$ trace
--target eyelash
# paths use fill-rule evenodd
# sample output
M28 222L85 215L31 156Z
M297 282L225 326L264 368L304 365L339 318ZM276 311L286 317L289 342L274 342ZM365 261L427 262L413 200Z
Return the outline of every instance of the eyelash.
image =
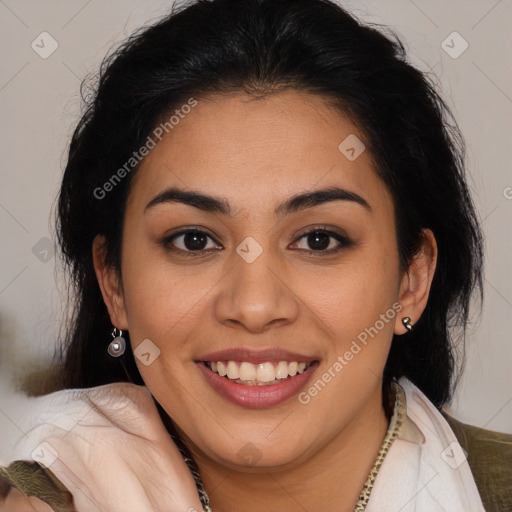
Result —
M318 226L302 234L296 239L295 243L305 238L312 233L319 233L326 234L338 241L340 245L334 249L316 251L307 249L298 249L301 251L307 252L312 257L331 255L337 253L346 248L353 246L354 244L348 237L330 230L322 226ZM211 252L211 249L204 249L195 251L179 249L171 245L171 242L178 237L191 233L196 233L203 234L217 243L208 233L199 229L187 229L174 234L163 239L162 244L166 250L183 255L194 257L198 257Z

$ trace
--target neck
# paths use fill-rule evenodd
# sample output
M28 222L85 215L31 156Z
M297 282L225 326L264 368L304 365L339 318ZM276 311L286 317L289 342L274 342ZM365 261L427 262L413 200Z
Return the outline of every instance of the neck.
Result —
M353 419L333 438L311 457L299 464L274 468L266 468L259 472L250 472L228 468L205 456L192 445L191 451L197 463L214 512L257 512L275 509L285 512L294 512L298 510L321 510L325 512L352 512L383 442L389 422L382 404L381 392L373 397Z

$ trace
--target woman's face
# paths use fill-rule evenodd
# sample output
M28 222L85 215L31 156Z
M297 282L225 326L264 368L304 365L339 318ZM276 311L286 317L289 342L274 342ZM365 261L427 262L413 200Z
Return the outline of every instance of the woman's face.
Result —
M362 134L351 121L327 105L322 98L293 90L252 101L245 93L201 99L146 156L133 181L127 204L122 243L122 290L106 298L114 325L129 332L139 369L148 388L203 457L231 467L285 466L305 460L341 435L364 431L374 418L383 418L381 402L382 375L393 333L405 333L400 318L413 315L402 300L408 286L400 274L392 198L372 167L371 155L361 146ZM184 202L171 189L205 195L213 199ZM228 376L219 375L225 365ZM318 194L327 189L338 192Z

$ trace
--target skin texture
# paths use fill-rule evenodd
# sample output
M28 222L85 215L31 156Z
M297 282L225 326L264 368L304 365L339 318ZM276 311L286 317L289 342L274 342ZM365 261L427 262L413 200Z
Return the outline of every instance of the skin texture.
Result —
M125 214L120 273L105 265L101 236L96 239L93 248L96 273L113 325L129 331L133 349L149 338L161 352L150 366L137 363L147 387L176 423L196 458L215 511L299 510L352 511L389 426L382 405L382 375L393 334L407 333L400 319L409 315L414 325L425 308L437 258L435 239L426 229L423 245L406 273L400 273L392 197L375 172L368 149L352 162L337 147L351 133L364 141L364 136L355 124L320 97L290 90L254 100L244 93L203 98L146 157L133 180ZM251 409L231 403L213 390L194 363L199 356L217 350L239 347L262 349L277 347L310 356L320 363L309 386L349 349L352 341L398 301L402 309L306 406L294 398L274 407ZM290 196L332 186L339 187L364 197L370 209L352 201L333 201L278 218L273 210ZM232 217L176 203L165 203L144 209L153 198L171 185L223 198L230 203ZM208 234L206 255L191 256L171 252L161 240L194 226ZM322 255L303 234L321 225L352 240L337 253ZM250 235L264 250L256 260L248 264L235 250ZM176 248L186 251L183 235L173 240ZM258 462L250 464L241 457L248 449ZM330 238L328 249L341 247L336 238Z
M2 512L53 512L52 508L47 504L37 498L24 496L18 489L12 488L5 499L0 498L0 503Z

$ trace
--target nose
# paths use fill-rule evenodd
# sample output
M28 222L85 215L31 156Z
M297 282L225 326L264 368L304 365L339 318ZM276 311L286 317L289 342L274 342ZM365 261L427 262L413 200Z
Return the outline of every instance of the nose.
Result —
M219 291L214 303L216 317L219 322L231 327L240 327L252 333L262 332L271 327L276 327L292 323L297 319L299 312L299 302L286 278L284 270L284 262L280 262L270 251L265 250L251 263L234 254L234 266L224 281L224 285Z

